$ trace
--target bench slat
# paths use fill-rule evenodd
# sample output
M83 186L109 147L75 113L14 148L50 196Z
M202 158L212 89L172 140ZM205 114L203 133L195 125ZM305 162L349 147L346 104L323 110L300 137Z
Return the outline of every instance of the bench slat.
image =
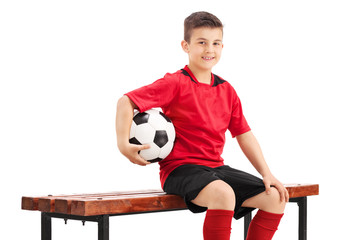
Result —
M289 197L292 198L302 197L315 195L319 195L319 185L317 184L285 184L284 186L286 187L289 193Z
M118 192L100 193L82 194L60 195L51 196L53 195L34 197L23 196L22 199L22 209L25 210L39 210L45 212L53 212L49 210L54 208L55 199L75 198L76 197L90 197L94 196L98 197L113 196L128 195L139 194L160 193L165 193L161 190L146 190L142 191L124 191ZM40 204L40 209L39 206L39 199L41 199L42 200Z
M124 195L114 196L102 195L83 197L74 197L68 196L67 198L63 198L55 199L54 206L55 210L54 211L58 213L70 214L79 215L74 213L79 212L83 215L85 210L82 208L88 208L87 212L94 210L91 208L97 208L108 209L109 212L105 214L123 213L124 212L119 212L119 208L126 210L125 202L130 202L130 204L135 204L135 199L141 199L145 202L151 203L152 199L155 198L161 199L164 201L169 201L163 197L167 194L161 191L155 193ZM88 214L83 216L99 215L97 214ZM132 212L131 209L127 211ZM113 204L116 207L112 207ZM83 201L85 204L82 204ZM90 203L89 206L87 204ZM114 210L111 209L114 208Z
M147 190L143 191L115 192L106 193L84 194L63 195L39 197L22 197L22 209L27 210L38 210L42 212L52 212L84 216L88 216L110 214L116 214L157 211L181 209L186 209L186 205L181 197L164 193L162 190ZM288 189L290 198L304 197L319 194L319 184L285 184L285 187Z
M163 196L140 198L130 198L107 200L95 201L97 200L81 201L72 200L70 210L71 214L85 216L99 215L106 214L112 214L131 213L140 212L161 211L165 210L186 209L186 205L181 197L173 195L161 195Z

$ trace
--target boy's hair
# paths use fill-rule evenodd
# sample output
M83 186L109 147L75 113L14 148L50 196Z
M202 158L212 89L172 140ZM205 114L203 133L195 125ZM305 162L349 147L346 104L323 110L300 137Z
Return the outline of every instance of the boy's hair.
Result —
M210 13L203 11L199 11L201 12L197 12L193 13L185 19L184 24L184 40L189 43L190 43L191 33L192 35L192 30L198 28L202 27L215 28L220 28L223 32L223 25L221 21L214 15Z

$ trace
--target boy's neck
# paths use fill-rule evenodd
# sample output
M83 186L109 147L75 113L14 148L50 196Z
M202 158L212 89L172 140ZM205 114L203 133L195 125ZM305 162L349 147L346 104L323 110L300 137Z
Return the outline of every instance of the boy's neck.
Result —
M210 85L211 83L212 76L211 69L207 70L199 69L190 64L189 63L188 67L191 71L197 80L197 81L201 83L208 84Z

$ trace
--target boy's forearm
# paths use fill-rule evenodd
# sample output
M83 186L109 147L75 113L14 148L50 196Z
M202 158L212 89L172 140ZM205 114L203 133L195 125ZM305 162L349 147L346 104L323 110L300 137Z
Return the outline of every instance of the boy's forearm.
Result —
M251 131L250 131L243 134L236 136L238 143L245 155L258 172L264 177L265 176L271 174L270 170L265 160L261 149L259 144L257 140Z
M134 110L136 106L130 99L130 98L125 95L119 99L117 104L116 123L117 144L120 151L122 152L123 148L129 143L129 139L130 129L134 112Z

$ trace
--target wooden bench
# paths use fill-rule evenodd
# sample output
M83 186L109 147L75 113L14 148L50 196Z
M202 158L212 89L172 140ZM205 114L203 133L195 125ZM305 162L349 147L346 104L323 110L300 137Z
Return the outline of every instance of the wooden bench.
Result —
M144 191L118 192L87 194L60 195L54 196L50 195L41 197L22 197L22 210L36 210L41 211L41 240L51 240L51 218L63 218L65 222L69 219L85 221L98 222L98 240L109 240L109 217L112 216L170 211L187 209L186 205L181 197L174 195L167 194L160 190L148 190ZM307 196L315 195L319 195L319 185L315 184L287 184L286 187L289 192L290 198L290 202L296 202L299 207L299 240L306 240L307 222ZM251 219L251 213L245 216L244 225L244 238L246 239L247 232Z

